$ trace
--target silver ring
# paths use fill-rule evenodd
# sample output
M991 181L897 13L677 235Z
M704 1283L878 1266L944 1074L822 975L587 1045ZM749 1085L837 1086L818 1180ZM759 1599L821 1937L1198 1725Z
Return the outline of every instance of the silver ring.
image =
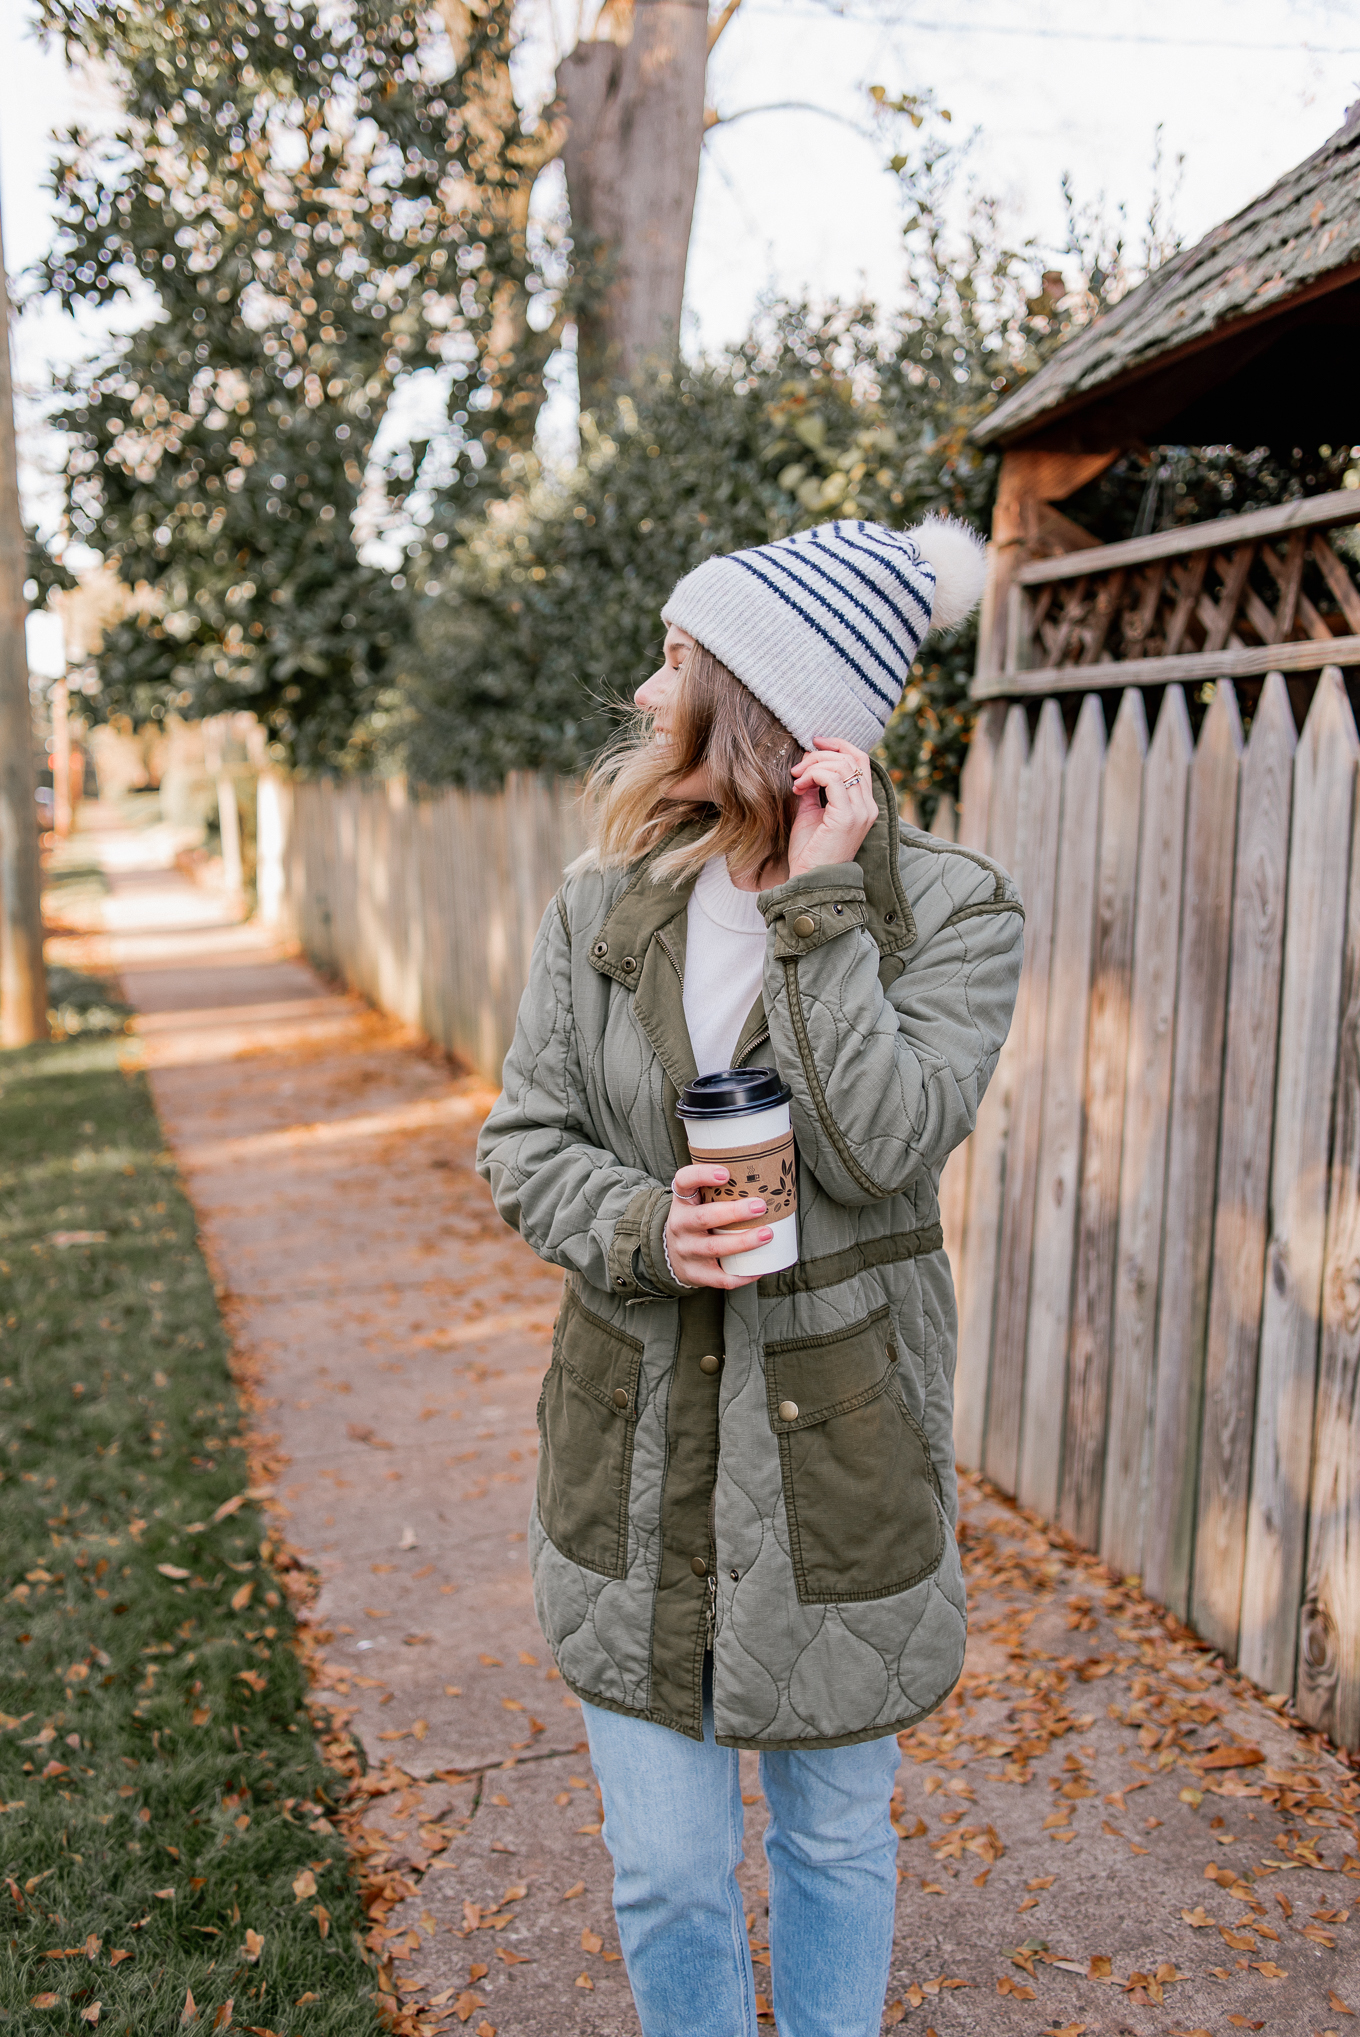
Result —
M844 789L849 789L861 783L862 781L862 773L856 772L843 781Z
M679 1191L673 1179L671 1186L673 1198L689 1205L697 1205L702 1203L702 1193L697 1190L690 1194Z

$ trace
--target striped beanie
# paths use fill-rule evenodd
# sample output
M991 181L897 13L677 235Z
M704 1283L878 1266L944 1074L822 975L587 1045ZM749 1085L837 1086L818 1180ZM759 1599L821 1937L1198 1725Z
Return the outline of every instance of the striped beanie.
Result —
M980 599L985 577L985 546L969 527L952 519L936 518L903 532L855 519L830 522L759 547L710 558L680 580L662 611L663 621L683 628L735 674L806 749L819 737L839 737L866 751L875 746L907 683L910 671L927 631L957 628Z

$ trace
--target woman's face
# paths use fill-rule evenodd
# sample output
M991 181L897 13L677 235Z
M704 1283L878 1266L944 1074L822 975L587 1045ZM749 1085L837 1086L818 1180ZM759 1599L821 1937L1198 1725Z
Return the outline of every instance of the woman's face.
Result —
M634 692L635 705L653 717L653 741L663 746L671 740L667 711L680 681L680 669L696 641L687 631L673 624L668 627L665 640L662 665ZM701 801L712 799L712 791L707 765L701 764L670 788L670 796L679 799Z

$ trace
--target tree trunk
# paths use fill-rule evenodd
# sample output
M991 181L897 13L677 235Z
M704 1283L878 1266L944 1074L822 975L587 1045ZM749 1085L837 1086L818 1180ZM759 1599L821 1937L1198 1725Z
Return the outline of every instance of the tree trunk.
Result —
M707 0L634 0L630 40L581 42L563 61L556 76L559 98L568 123L563 153L577 263L591 265L577 313L581 408L594 409L614 387L635 377L649 362L671 360L678 354L681 307L704 124L704 88L709 39ZM613 21L627 27L623 8L614 9Z
M20 1047L47 1038L46 1002L32 724L25 639L25 543L19 503L9 335L9 302L0 240L0 1047Z

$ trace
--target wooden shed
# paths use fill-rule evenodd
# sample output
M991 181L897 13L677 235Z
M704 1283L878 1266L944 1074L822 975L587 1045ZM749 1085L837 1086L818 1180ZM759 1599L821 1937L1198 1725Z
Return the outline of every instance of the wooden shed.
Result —
M960 834L1014 869L1027 899L1027 954L1016 1021L973 1137L947 1167L942 1196L960 1292L958 1452L1179 1613L1256 1680L1348 1746L1360 1746L1360 860L1356 851L1360 618L1360 487L1104 545L1058 508L1129 447L1164 444L1309 447L1360 439L1360 105L1320 150L1069 341L974 434L1004 452L974 694L982 711L963 780Z

